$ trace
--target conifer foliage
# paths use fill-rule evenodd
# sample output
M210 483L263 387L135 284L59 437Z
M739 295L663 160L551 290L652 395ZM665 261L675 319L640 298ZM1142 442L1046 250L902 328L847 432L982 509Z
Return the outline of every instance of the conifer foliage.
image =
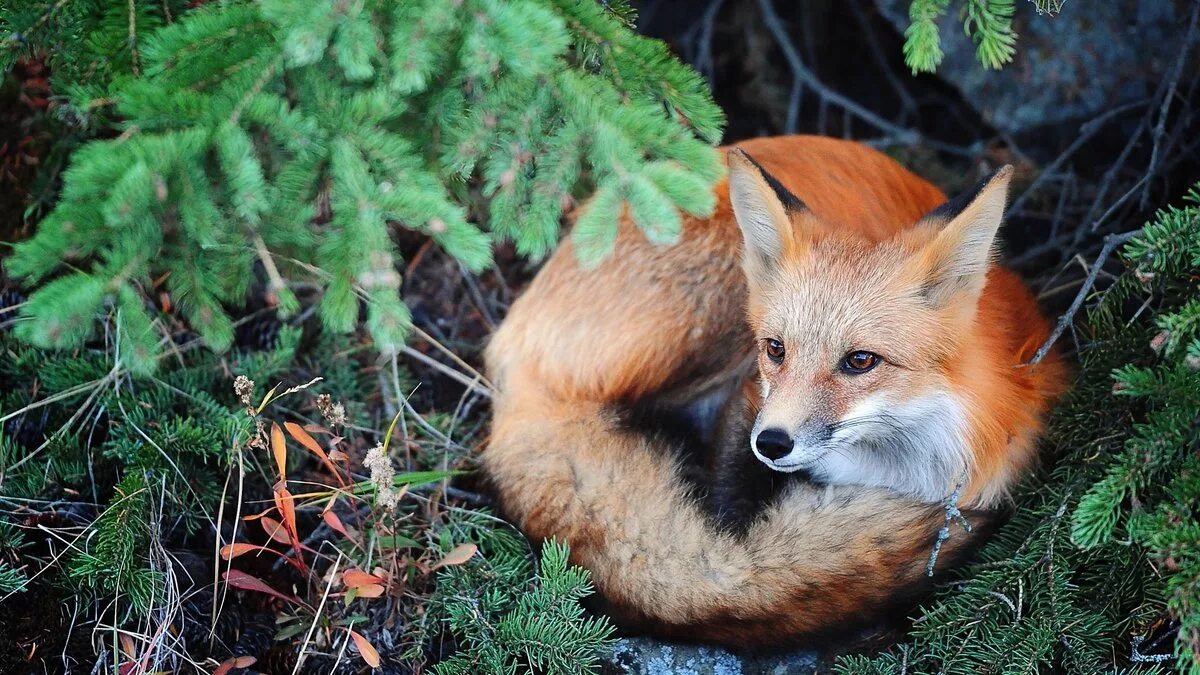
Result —
M144 298L163 290L210 347L223 352L234 338L228 308L240 305L257 279L266 284L271 299L285 315L300 308L296 284L319 287L321 320L331 329L345 332L357 325L363 304L367 327L381 350L402 344L410 316L398 293L400 278L392 231L399 226L427 234L471 271L489 266L493 241L512 241L522 254L543 256L556 241L562 210L579 190L595 189L595 205L574 231L583 257L594 261L609 249L623 208L654 242L672 242L680 232L679 208L702 215L713 208L710 187L723 169L710 144L719 139L723 120L699 76L670 56L663 44L635 35L621 16L590 0L421 0L357 2L260 0L204 4L177 17L165 4L159 30L138 33L113 67L128 64L130 71L110 79L120 135L89 143L74 154L58 205L6 262L7 271L36 288L22 312L17 334L39 347L78 347L91 336L100 309L115 309L119 357L133 371L153 370L161 339ZM21 41L52 41L87 23L59 22L63 4L19 1L3 15ZM87 15L93 23L112 19L106 11Z
M74 123L87 127L97 126L105 119L94 117L109 105L115 89L125 80L141 73L141 43L154 31L183 14L190 4L185 0L165 0L161 2L112 2L105 0L60 0L53 2L18 1L7 3L0 10L0 70L8 70L18 59L43 59L51 71L55 93L70 103L58 110L60 116L71 118Z
M960 14L964 34L973 40L979 62L986 68L999 69L1011 61L1015 53L1017 35L1013 28L1014 0L963 0ZM912 0L909 6L910 25L905 32L904 54L906 63L914 73L934 72L941 63L944 55L941 48L941 38L938 22L950 9L950 0ZM1062 4L1051 0L1038 0L1036 4L1038 13L1055 13Z
M429 604L425 626L447 627L461 638L460 649L432 669L439 675L472 675L479 673L544 672L565 675L582 675L593 672L614 630L604 617L588 616L579 601L592 593L588 571L568 565L568 547L551 540L543 544L536 576L523 542L509 530L500 529L489 532L490 555L487 560L445 569L439 578L438 587Z

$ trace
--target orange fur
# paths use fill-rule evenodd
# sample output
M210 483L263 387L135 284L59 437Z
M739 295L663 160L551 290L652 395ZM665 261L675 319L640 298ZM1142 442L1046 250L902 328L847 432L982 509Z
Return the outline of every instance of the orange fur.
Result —
M654 247L627 221L620 222L615 252L595 270L581 270L570 242L560 246L513 308L486 351L488 372L497 386L492 437L482 459L506 512L533 538L553 537L570 543L573 561L590 569L611 614L627 625L670 635L743 646L782 645L818 635L840 624L860 623L913 599L927 588L924 566L943 518L942 508L879 487L795 485L739 537L717 529L687 489L663 442L629 429L621 415L626 406L648 400L683 403L756 379L756 337L788 285L758 280L749 293L726 181L716 186L717 209L709 219L686 218L680 244ZM1037 367L1020 367L1048 332L1032 298L1013 274L993 267L974 310L947 319L957 339L935 344L929 336L938 322L903 327L905 316L867 323L867 329L887 332L937 365L933 376L966 393L974 463L965 503L985 506L1026 470L1048 400L1063 387L1064 370L1055 353ZM889 246L909 254L926 250L935 228L911 226L945 199L941 192L882 154L859 144L820 137L795 136L752 140L739 144L808 207L798 218L783 268L819 270L829 260L848 266L839 278L872 273L854 268L854 261ZM980 533L954 533L938 560L939 570L955 563L976 543ZM970 515L979 525L993 514L978 510ZM802 399L805 385L789 381Z

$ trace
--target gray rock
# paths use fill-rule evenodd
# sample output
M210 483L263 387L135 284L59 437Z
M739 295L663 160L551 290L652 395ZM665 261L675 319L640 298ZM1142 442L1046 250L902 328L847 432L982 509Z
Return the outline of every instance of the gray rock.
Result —
M974 41L964 34L959 11L964 2L953 0L949 11L939 23L944 59L936 74L962 91L967 101L976 106L987 121L1002 132L1015 133L1054 123L1093 117L1114 106L1152 95L1160 79L1171 70L1190 17L1190 3L1179 0L1108 0L1101 2L1067 0L1058 16L1039 15L1032 2L1017 2L1014 26L1018 36L1014 61L998 72L986 69L976 61ZM908 26L909 0L876 0L882 14L901 32Z
M605 675L786 675L815 673L821 669L821 661L815 651L802 651L770 656L743 656L718 648L706 646L672 644L645 638L628 638L617 641L610 656L606 660L600 671Z

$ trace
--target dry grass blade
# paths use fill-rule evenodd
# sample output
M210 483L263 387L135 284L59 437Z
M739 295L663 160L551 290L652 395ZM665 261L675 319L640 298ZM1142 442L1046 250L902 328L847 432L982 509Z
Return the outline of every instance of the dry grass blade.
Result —
M319 603L314 614L314 618L303 641L300 646L296 662L292 671L293 675L299 672L304 664L308 647L311 642L313 634L317 627L328 598L332 586L337 576L337 571L343 559L343 554L339 551L338 556L333 565Z

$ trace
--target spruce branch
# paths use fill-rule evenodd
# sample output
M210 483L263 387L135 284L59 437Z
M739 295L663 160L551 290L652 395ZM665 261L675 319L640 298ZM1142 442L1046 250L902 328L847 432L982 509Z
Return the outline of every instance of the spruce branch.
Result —
M682 229L680 212L707 214L713 207L711 187L724 171L713 144L724 122L702 79L657 41L635 35L625 20L589 0L471 0L465 3L417 2L312 3L302 11L277 0L183 8L167 3L149 16L138 3L123 3L119 12L78 18L119 27L124 56L102 96L116 102L124 133L80 148L66 173L61 200L32 238L17 245L7 267L33 289L22 309L18 333L47 347L77 346L92 337L100 310L115 305L130 367L154 368L159 348L140 291L161 276L191 327L216 351L228 349L233 335L228 308L242 303L257 284L256 260L266 274L269 300L286 315L300 309L292 286L316 284L318 313L325 327L345 332L357 326L364 307L366 327L382 351L402 348L412 319L400 296L402 260L393 232L400 227L427 235L473 274L489 267L495 241L513 241L521 254L546 255L558 238L561 216L573 198L590 190L628 213L654 243L673 243ZM580 229L602 245L579 248L601 254L618 218ZM77 272L56 278L68 264Z

